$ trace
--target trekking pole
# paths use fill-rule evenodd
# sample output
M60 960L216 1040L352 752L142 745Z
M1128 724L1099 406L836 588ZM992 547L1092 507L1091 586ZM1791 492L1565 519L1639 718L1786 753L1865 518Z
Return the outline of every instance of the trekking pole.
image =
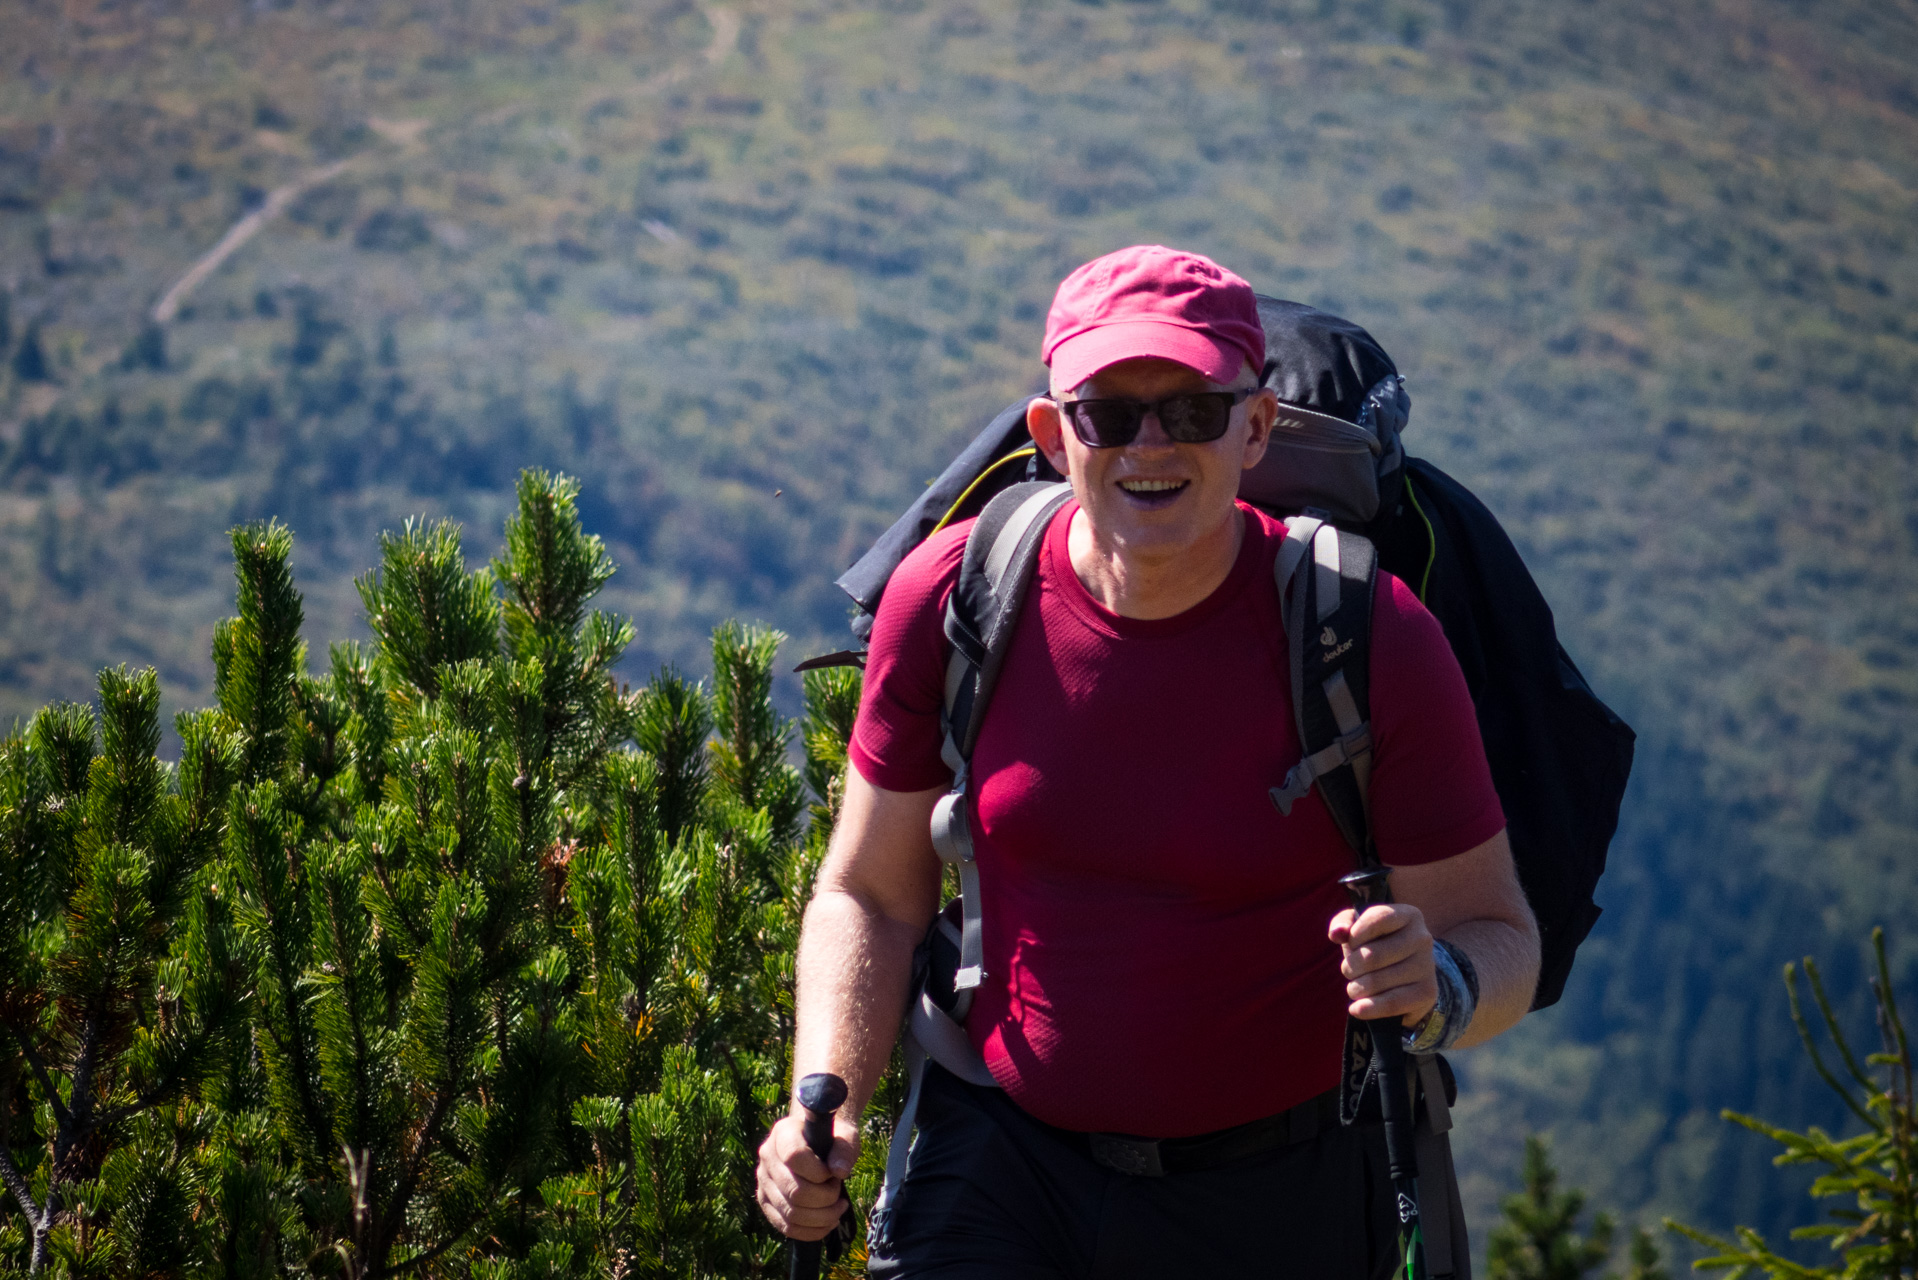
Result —
M842 1078L830 1073L816 1073L805 1076L798 1083L797 1094L806 1114L803 1126L803 1135L808 1147L824 1162L833 1147L833 1115L846 1100L848 1088ZM820 1269L823 1241L796 1241L790 1241L789 1280L817 1280Z
M1423 1244L1418 1197L1414 1107L1406 1082L1403 1045L1396 1019L1389 1019L1390 1025L1374 1025L1371 1036L1374 1070L1378 1080L1389 1168L1399 1221L1403 1280L1428 1280ZM1373 904L1389 904L1392 900L1389 883L1390 869L1380 864L1341 877L1341 884L1348 890L1356 913Z

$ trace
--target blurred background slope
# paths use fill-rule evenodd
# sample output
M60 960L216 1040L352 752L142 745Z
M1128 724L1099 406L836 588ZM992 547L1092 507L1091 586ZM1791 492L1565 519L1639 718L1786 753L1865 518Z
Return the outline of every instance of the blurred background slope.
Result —
M1039 385L1035 346L1056 279L1090 255L1144 240L1207 251L1269 291L1337 310L1372 328L1406 371L1416 405L1408 444L1473 485L1507 524L1555 606L1566 647L1642 733L1639 771L1601 902L1609 908L1561 1006L1464 1061L1466 1184L1481 1231L1532 1127L1552 1128L1565 1176L1629 1213L1782 1227L1805 1212L1763 1142L1716 1119L1722 1105L1835 1126L1795 1048L1775 975L1784 959L1818 948L1846 988L1864 923L1886 921L1914 972L1918 817L1918 413L1918 5L1909 0L1521 3L1403 0L692 4L0 0L0 719L89 691L101 664L154 663L175 706L209 699L211 626L231 598L224 529L263 514L291 523L315 641L364 633L350 579L376 561L375 532L417 512L462 518L485 550L527 464L582 475L584 512L622 566L607 599L639 624L631 667L699 663L709 625L730 614L771 621L807 653L846 643L835 577L994 409Z

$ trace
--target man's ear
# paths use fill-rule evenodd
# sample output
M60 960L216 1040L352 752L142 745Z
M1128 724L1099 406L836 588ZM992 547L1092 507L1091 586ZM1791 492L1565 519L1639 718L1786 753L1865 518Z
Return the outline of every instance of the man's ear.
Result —
M1026 415L1028 432L1039 451L1061 476L1070 476L1064 442L1064 422L1058 403L1047 397L1038 395L1029 402Z
M1277 394L1269 388L1263 388L1248 400L1246 412L1248 435L1242 466L1246 471L1257 465L1269 445L1277 414Z

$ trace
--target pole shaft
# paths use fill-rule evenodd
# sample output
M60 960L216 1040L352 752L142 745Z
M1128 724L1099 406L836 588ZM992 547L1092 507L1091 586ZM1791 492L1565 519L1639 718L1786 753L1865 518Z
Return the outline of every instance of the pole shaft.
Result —
M1414 1103L1409 1088L1399 1023L1397 1018L1380 1018L1371 1027L1374 1072L1379 1090L1388 1160L1405 1258L1405 1280L1427 1280L1418 1201ZM1351 897L1355 911L1361 913L1371 905L1390 904L1389 868L1377 864L1341 878Z

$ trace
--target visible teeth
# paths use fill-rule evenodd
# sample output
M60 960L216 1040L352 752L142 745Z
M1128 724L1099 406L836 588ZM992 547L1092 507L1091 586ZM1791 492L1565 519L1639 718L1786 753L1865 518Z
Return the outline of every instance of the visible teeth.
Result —
M1134 493L1165 491L1183 487L1185 482L1180 480L1157 480L1141 479L1120 482L1123 489Z

